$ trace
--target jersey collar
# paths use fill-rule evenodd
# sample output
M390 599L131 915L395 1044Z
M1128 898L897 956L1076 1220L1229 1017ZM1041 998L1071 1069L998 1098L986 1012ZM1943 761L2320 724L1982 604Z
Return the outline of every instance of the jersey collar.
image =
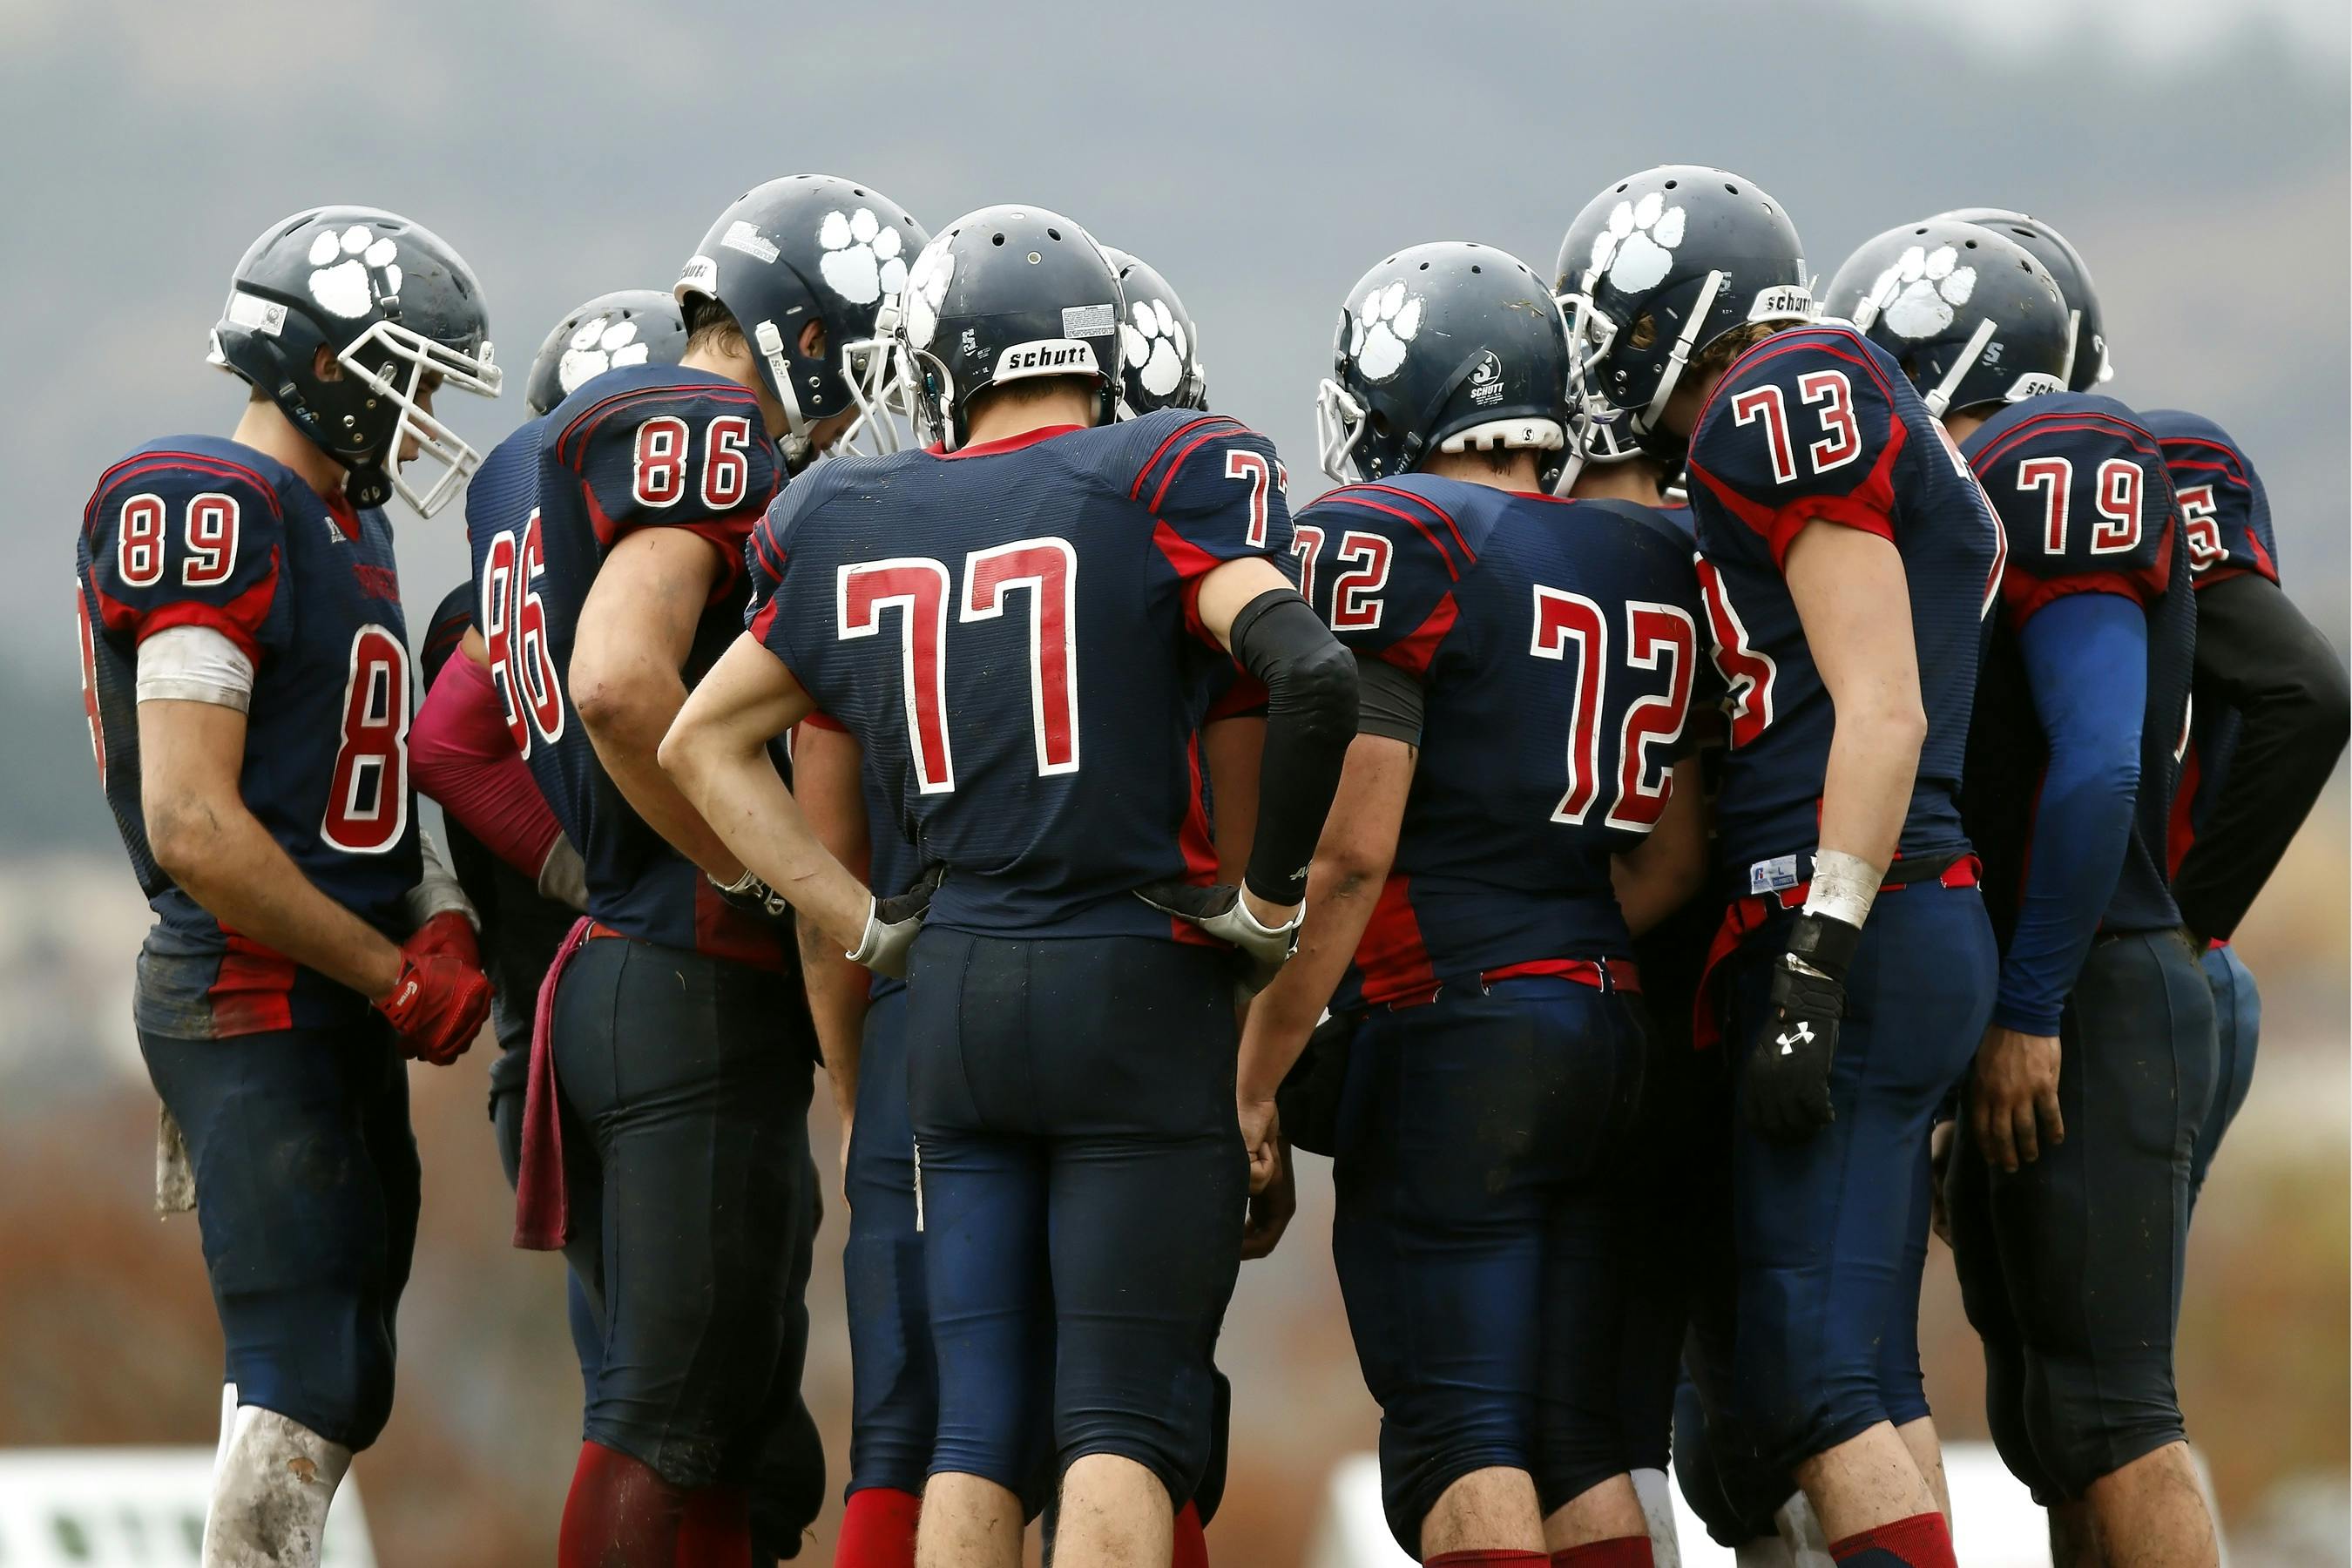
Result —
M932 451L933 455L946 460L992 455L1021 449L1057 437L1091 427L1076 424L1062 424L1039 427L1015 436L977 445L961 447L952 452Z

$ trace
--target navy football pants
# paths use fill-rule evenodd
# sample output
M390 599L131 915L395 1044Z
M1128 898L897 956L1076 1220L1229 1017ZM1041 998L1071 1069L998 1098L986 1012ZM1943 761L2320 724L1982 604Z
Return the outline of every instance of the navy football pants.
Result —
M2261 1016L2261 996L2253 976L2231 947L2209 948L2200 960L2214 1005L2217 1059L2214 1094L2199 1134L2191 1166L2191 1203L2200 1192L2219 1146L2242 1108L2250 1090L2258 1049Z
M2170 931L2104 937L2093 947L2062 1016L2059 1100L2067 1137L2012 1174L1993 1170L1974 1148L1964 1115L1948 1180L1955 1256L1967 1313L1987 1346L1989 1424L2006 1464L2045 1505L2081 1496L2090 1483L2185 1436L2174 1383L2173 1354L2192 1194L2190 1171L2215 1085L2213 994L2185 940Z
M1040 1357L1052 1348L1051 1437L1055 1475L1085 1455L1118 1454L1150 1468L1178 1503L1192 1496L1210 1459L1215 1341L1238 1269L1248 1170L1233 1103L1236 1046L1229 961L1223 952L1146 938L1000 940L930 927L916 942L906 1016L908 1092L919 1167L918 1210L940 1396L929 1472L978 1475L1020 1494L1036 1473Z
M624 938L587 941L565 969L554 1002L552 1043L562 1096L573 1240L563 1249L603 1329L600 1368L586 1408L585 1436L638 1459L679 1488L751 1483L776 1430L798 1424L798 1390L808 1323L803 1294L817 1214L815 1179L805 1136L814 1051L804 1004L793 976ZM821 1467L810 1493L822 1496Z
M1774 1144L1752 1131L1734 1103L1732 1169L1738 1302L1728 1416L1736 1443L1783 1472L1882 1422L1901 1423L1927 1413L1918 1391L1915 1318L1928 1219L1928 1143L1933 1116L1969 1065L1990 1016L1996 987L1995 940L1979 891L1926 881L1880 893L1846 981L1847 1006L1830 1085L1835 1121L1802 1143ZM1726 1042L1736 1075L1769 1014L1770 972L1784 946L1781 921L1766 925L1725 963L1717 983L1727 988Z
M1643 1035L1623 998L1560 978L1525 978L1444 991L1430 1005L1369 1015L1351 1040L1335 1153L1334 1258L1365 1383L1383 1411L1380 1446L1385 1514L1398 1542L1417 1557L1423 1519L1450 1485L1475 1470L1500 1466L1530 1473L1546 1513L1628 1467L1620 1423L1618 1337L1623 1239L1610 1169L1636 1112L1642 1080Z
M383 1021L372 1015L347 1030L300 1029L193 1041L139 1032L152 1081L184 1132L194 1174L204 1255L226 1349L225 1378L237 1386L239 1403L271 1410L355 1452L372 1446L386 1423L393 1401L396 1307L409 1275L419 1208L420 1168L409 1122L405 1064Z

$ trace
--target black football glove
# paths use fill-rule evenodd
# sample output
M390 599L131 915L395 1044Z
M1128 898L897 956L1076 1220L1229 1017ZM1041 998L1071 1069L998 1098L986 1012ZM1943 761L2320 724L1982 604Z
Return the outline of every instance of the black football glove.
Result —
M1860 929L1827 916L1801 912L1792 923L1786 950L1774 965L1770 988L1771 1015L1750 1050L1745 1071L1745 1114L1750 1125L1772 1142L1797 1142L1812 1137L1834 1119L1829 1082L1845 1003L1844 982L1860 939Z
M1277 928L1263 925L1250 912L1236 886L1220 884L1205 886L1164 881L1135 889L1136 896L1152 908L1192 923L1207 933L1234 946L1250 966L1244 984L1252 993L1264 988L1296 951L1303 910Z
M859 945L844 956L878 974L899 979L906 978L911 948L926 917L932 897L944 878L944 863L933 863L905 893L874 900Z

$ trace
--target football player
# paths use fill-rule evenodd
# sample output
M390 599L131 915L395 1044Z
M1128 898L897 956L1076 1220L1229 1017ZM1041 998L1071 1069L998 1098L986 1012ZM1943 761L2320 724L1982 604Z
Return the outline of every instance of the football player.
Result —
M1342 481L1295 520L1306 593L1360 662L1360 730L1310 874L1307 932L1300 957L1251 1007L1236 1091L1245 1142L1265 1141L1281 1084L1326 1008L1355 1026L1347 1054L1334 1128L1334 1254L1364 1377L1383 1411L1380 1454L1388 1524L1404 1550L1428 1563L1650 1564L1653 1553L1619 1427L1616 1341L1622 1276L1611 1168L1631 1131L1643 1069L1630 934L1685 900L1704 873L1703 804L1685 752L1703 616L1688 543L1648 507L1552 495L1569 446L1570 347L1550 289L1516 258L1480 245L1441 242L1403 249L1367 272L1348 296L1318 406L1325 470ZM1611 885L1613 855L1638 865L1620 900Z
M835 1558L836 1568L912 1568L921 1496L936 1430L937 1379L922 1280L922 1240L916 1225L914 1142L906 1091L905 982L851 963L812 921L800 925L800 957L843 1137L843 1179L850 1215L843 1272L852 1350L853 1415L846 1503ZM865 767L860 745L836 721L814 712L793 731L793 795L825 848L874 888L910 889L923 873L922 857L899 826L886 780ZM1205 395L1190 317L1165 281L1133 258L1105 247L1118 274L1129 322L1123 332L1121 417L1134 417ZM1252 682L1234 682L1207 712L1199 740L1205 783L1214 789L1213 844L1221 881L1240 880L1254 824L1257 762L1264 737L1263 692ZM1206 1563L1203 1498L1197 1494L1175 1518L1177 1568ZM1044 1479L1023 1487L1025 1512L1045 1507L1053 1479L1048 1462ZM1142 375L1162 342L1183 345L1172 372ZM773 587L753 557L754 614ZM1051 1388L1051 1360L1041 1353L1039 1374Z
M1717 816L1720 858L1736 900L1712 952L1707 1016L1737 1056L1733 1156L1738 1300L1725 1437L1764 1469L1796 1474L1838 1558L1914 1565L1953 1562L1934 1480L1939 1463L1896 1323L1913 1309L1927 1219L1931 1115L1966 1068L1991 1008L1995 950L1955 798L2000 530L1916 392L1884 353L1845 326L1813 325L1798 236L1777 202L1722 170L1674 164L1631 177L1604 191L1574 226L1593 237L1583 256L1569 258L1570 328L1586 348L1586 381L1654 450L1687 451L1690 495L1716 665L1728 687L1730 738Z
M1097 244L1070 220L1034 207L997 206L959 218L914 263L895 351L921 388L919 425L935 449L827 464L788 489L753 540L778 588L750 629L689 700L664 747L664 762L738 855L860 961L887 973L914 946L903 1026L940 1408L918 1540L923 1564L1017 1563L1041 1336L1054 1333L1052 1440L1064 1498L1057 1555L1066 1565L1169 1562L1175 1507L1192 1493L1210 1455L1213 1340L1239 1265L1248 1170L1234 1125L1232 957L1203 934L1234 941L1261 971L1289 952L1305 877L1356 712L1351 664L1290 584L1290 524L1271 445L1229 418L1173 409L1114 425L1122 360L1118 279ZM910 912L881 904L824 850L763 755L771 738L819 706L846 728L888 790L891 813L945 871L917 941ZM1259 809L1243 886L1213 887L1182 831L1199 799L1193 742L1213 678L1232 658L1270 689Z
M267 230L239 262L209 358L252 387L233 433L151 441L105 471L89 500L78 551L78 607L86 705L102 785L156 922L142 947L134 999L139 1040L172 1135L182 1140L226 1352L224 1428L203 1547L205 1564L315 1564L328 1503L351 1462L383 1429L393 1400L395 1309L409 1269L420 1195L403 1057L446 1065L467 1048L490 1005L463 897L421 852L405 753L412 687L391 528L380 506L395 490L429 516L474 467L474 452L432 413L436 392L498 393L479 286L457 253L421 226L378 209L338 205L299 213ZM421 456L441 471L420 489L402 470Z
M688 336L678 364L620 364L581 384L537 426L533 503L494 512L471 539L485 647L518 747L584 862L589 918L557 958L526 1093L517 1239L564 1249L604 1331L582 1450L562 1529L561 1562L669 1564L681 1539L738 1542L749 1531L747 1490L779 1425L796 1422L806 1315L799 1286L817 1205L804 1130L815 1051L782 902L766 893L660 772L654 751L690 685L739 630L747 594L742 543L789 469L829 447L857 416L844 369L845 345L866 339L923 232L879 193L829 176L795 176L757 186L721 213L675 287Z

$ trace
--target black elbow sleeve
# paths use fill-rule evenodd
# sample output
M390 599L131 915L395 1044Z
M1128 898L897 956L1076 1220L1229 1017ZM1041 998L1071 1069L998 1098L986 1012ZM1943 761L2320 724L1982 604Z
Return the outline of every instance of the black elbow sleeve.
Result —
M1356 662L1297 594L1286 588L1267 592L1245 605L1234 621L1230 647L1237 660L1268 689L1267 731L1261 767L1257 823L1244 881L1261 898L1286 906L1303 899L1307 869L1359 720Z

